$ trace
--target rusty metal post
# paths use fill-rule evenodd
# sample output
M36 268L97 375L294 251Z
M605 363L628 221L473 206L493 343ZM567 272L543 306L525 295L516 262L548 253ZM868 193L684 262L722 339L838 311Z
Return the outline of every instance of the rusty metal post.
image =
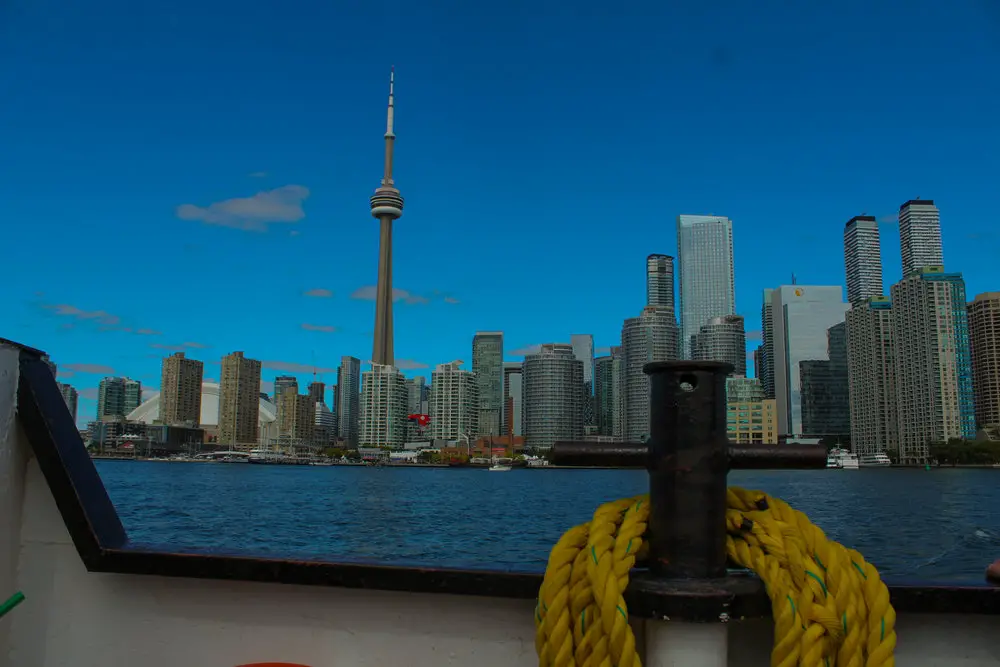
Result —
M726 429L726 377L732 370L732 365L719 362L682 362L652 362L642 369L650 378L651 413L648 468L650 476L650 517L649 521L650 569L654 575L676 578L718 578L726 575L725 522L729 442Z

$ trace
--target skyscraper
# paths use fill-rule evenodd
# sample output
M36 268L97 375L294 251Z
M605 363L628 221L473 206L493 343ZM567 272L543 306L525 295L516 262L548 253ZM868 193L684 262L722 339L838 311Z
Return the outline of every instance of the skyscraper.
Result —
M571 344L542 344L537 353L526 355L523 362L524 420L525 446L538 450L549 450L556 441L582 439L584 432L582 412L583 363L576 358Z
M648 436L650 420L650 390L649 377L641 370L648 362L677 360L678 356L678 328L672 312L663 307L646 306L639 317L626 319L623 325L621 337L624 363L623 396L624 421L623 436L628 441L642 441Z
M730 219L722 216L678 215L677 222L679 316L681 335L681 357L687 359L691 357L691 339L710 318L735 314L735 291L732 228Z
M472 369L479 387L479 416L477 422L478 432L471 435L499 435L501 429L503 402L503 333L498 331L491 332L478 332L474 335L472 349Z
M845 321L845 313L848 307L843 301L843 289L839 286L810 286L797 284L780 286L771 293L774 349L774 377L779 433L784 435L803 436L800 362L810 360L829 360L828 343L828 328Z
M61 383L59 385L60 391L75 424L78 414L78 391L69 384Z
M892 302L885 296L875 296L863 303L854 305L846 314L846 326L848 357L848 380L852 451L860 455L898 452L898 436L894 345L892 332L893 320Z
M503 367L504 377L504 411L503 436L523 436L523 377L522 372L523 366L521 362L505 362Z
M315 403L325 403L325 395L326 387L325 383L314 379L314 381L308 385L308 395L312 398Z
M122 419L141 404L141 385L139 381L124 377L106 377L99 382L98 395L98 402L96 418L99 421L113 421Z
M854 217L846 223L844 234L844 254L848 302L852 304L862 303L869 298L879 296L884 294L878 222L874 216L861 215Z
M607 436L622 435L615 432L616 418L616 407L621 404L620 366L621 354L620 347L614 347L611 354L596 358L595 375L595 416L599 434ZM619 367L617 374L615 368L616 362Z
M478 431L482 430L478 423L480 415L480 384L477 377L473 372L461 369L459 361L445 364L439 364L432 373L430 405L431 431L433 438L454 441L467 438L474 440Z
M390 75L390 81L387 116L387 128L384 136L385 144L384 174L380 185L370 199L371 214L380 224L378 277L376 292L376 312L372 361L373 365L394 365L393 330L392 241L392 223L402 215L403 199L394 184L393 176L394 122L394 70Z
M761 363L755 374L760 378L766 400L775 398L774 363L774 338L775 334L773 325L772 296L773 289L764 289L763 294L763 302L761 311L762 327Z
M668 255L652 254L647 257L646 276L646 305L667 307L671 312L675 311L674 274L674 258Z
M744 317L737 315L710 318L693 337L692 359L697 360L726 362L734 367L733 376L746 377L747 362L746 355L746 339Z
M570 342L574 352L574 356L584 364L583 409L584 426L594 425L594 340L592 334L571 334Z
M406 379L407 395L407 415L418 414L429 414L430 408L430 386L426 384L426 379L423 375ZM428 436L430 429L422 429L418 423L407 421L407 442L416 442Z
M218 440L220 444L241 449L252 449L257 446L259 435L259 414L261 362L244 356L243 352L237 351L222 357L221 364L219 410L218 426L219 430Z
M968 305L969 334L971 354L977 428L982 428L988 425L1000 425L1000 292L989 292L977 295Z
M298 389L298 382L296 376L284 375L275 377L273 384L273 402L276 406L280 406L281 403L280 398L281 394L286 388L290 388L297 393Z
M964 281L960 273L945 273L941 266L917 268L891 288L899 442L899 458L901 463L922 464L928 461L930 444L956 438L974 438L975 426L968 320Z
M126 416L124 401L124 384L125 378L108 376L102 379L99 384L96 417L97 421L107 421Z
M351 356L343 356L337 374L337 404L336 408L338 429L338 436L351 447L356 447L359 442L361 372L359 359Z
M316 418L316 407L317 403L312 396L305 394L299 394L289 388L282 392L278 409L278 431L279 445L297 447L311 444L313 440Z
M371 370L362 373L360 444L367 447L401 447L405 443L407 419L407 389L404 375L393 366L372 364Z
M901 205L898 214L903 278L924 267L944 265L941 236L939 211L932 200L923 200L917 199L908 201Z
M197 426L201 420L201 402L203 374L203 362L186 358L184 352L178 352L165 358L161 365L161 382L159 411L159 418L164 424Z
M841 322L828 329L828 360L803 360L799 362L802 412L802 435L826 438L828 443L839 443L846 445L850 437L850 415L846 323Z

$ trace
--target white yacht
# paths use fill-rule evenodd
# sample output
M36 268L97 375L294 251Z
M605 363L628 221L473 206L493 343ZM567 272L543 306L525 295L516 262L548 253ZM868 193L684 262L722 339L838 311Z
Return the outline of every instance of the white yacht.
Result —
M861 467L886 467L891 466L891 459L883 452L873 454L860 455L859 462Z
M860 466L858 455L854 454L847 450L839 447L835 447L830 450L828 454L826 468L849 469L858 469Z

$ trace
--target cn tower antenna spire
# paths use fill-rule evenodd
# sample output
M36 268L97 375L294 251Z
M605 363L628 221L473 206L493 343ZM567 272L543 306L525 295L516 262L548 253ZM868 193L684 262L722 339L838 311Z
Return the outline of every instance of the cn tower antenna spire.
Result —
M394 146L394 65L390 71L389 91L387 113L387 128L384 136L385 140L385 154L384 175L382 181L382 186L393 186L392 172L393 168Z

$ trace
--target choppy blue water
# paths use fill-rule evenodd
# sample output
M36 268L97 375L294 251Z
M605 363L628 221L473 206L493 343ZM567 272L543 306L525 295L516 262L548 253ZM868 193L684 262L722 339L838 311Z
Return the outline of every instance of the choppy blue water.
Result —
M541 571L551 548L565 529L588 519L599 502L646 492L648 475L641 470L516 470L500 475L477 469L253 466L244 464L220 464L96 461L97 468L133 542L218 551L245 551L265 556L361 560L396 564ZM861 551L884 575L934 581L981 581L985 567L1000 556L1000 470L978 469L871 469L856 471L738 471L730 474L730 484L767 491L808 514L830 537Z

